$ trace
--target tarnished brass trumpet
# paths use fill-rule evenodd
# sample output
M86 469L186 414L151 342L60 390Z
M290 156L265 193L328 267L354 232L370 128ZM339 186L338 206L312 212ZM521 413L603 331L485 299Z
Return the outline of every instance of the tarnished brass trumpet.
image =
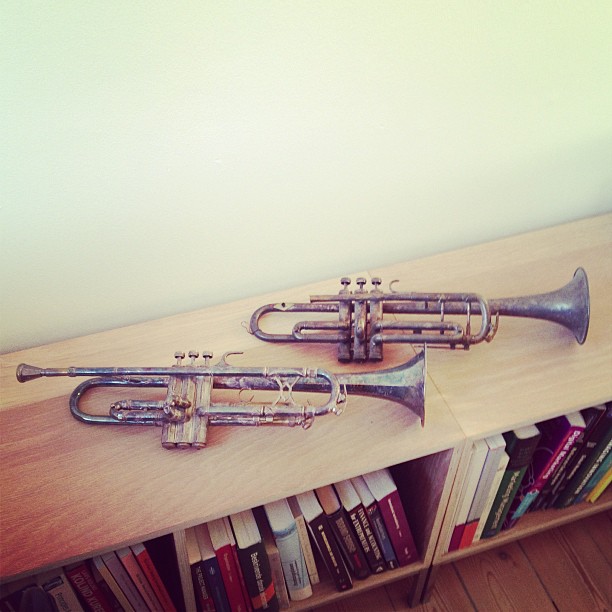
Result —
M354 292L347 290L351 282L349 278L341 279L342 289L336 295L312 295L309 303L280 303L263 305L253 313L248 330L259 339L271 342L309 342L338 343L338 361L378 361L383 359L383 343L413 343L453 349L457 347L467 349L473 344L492 340L497 331L500 316L522 317L540 319L560 324L570 330L581 345L586 340L590 314L588 280L584 268L578 268L570 282L560 289L547 293L529 296L488 300L475 293L411 293L380 290L381 278L372 278L373 290L364 290L365 278L357 278L358 289ZM260 319L267 314L282 313L338 313L338 321L302 321L295 324L289 334L267 333L260 328ZM390 320L382 318L385 314L435 316L438 320ZM446 320L451 315L465 316L465 323ZM476 330L472 320L475 315L481 318Z
M203 353L204 363L195 363L200 354L191 350L188 363L184 363L185 353L175 353L176 364L170 367L42 368L25 364L18 365L16 376L21 383L41 377L97 377L86 380L74 389L69 402L72 415L80 421L93 424L162 425L162 445L166 448L205 447L208 425L277 425L310 427L317 416L333 413L337 415L342 412L349 394L371 396L398 402L424 421L425 383L425 351L420 352L404 365L382 371L341 374L333 374L323 369L231 366L225 358L233 353L226 353L215 366L208 363L213 354ZM108 415L91 414L81 410L79 403L86 392L97 387L151 387L166 388L166 398L158 401L129 399L112 402ZM272 403L249 402L245 403L213 402L210 397L213 389L272 391L278 394ZM298 404L293 397L293 392L327 393L329 397L324 405Z

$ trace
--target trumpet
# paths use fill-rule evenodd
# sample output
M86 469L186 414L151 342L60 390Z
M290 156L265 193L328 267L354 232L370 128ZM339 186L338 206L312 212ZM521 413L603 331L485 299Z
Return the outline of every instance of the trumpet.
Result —
M470 345L491 341L497 332L500 316L521 317L545 320L562 325L571 331L580 345L585 342L588 330L590 313L588 279L584 268L578 268L570 282L556 291L529 296L488 300L475 293L433 293L395 292L392 287L396 281L392 281L387 292L380 291L381 278L371 278L372 290L365 290L366 278L356 278L357 288L354 292L348 289L352 279L345 277L341 279L342 289L335 295L312 295L309 303L279 303L263 305L251 315L248 331L259 339L270 342L305 342L338 343L338 361L382 361L384 343L410 343L437 347L469 349ZM260 328L260 319L272 313L338 313L337 321L303 321L296 323L290 333L267 333ZM418 315L437 318L434 320L388 320L383 315ZM464 316L464 321L446 320L451 315ZM474 316L480 316L480 325L474 324Z
M164 448L203 448L206 444L208 425L233 425L248 426L271 425L298 426L308 430L316 417L328 414L340 415L344 408L349 394L374 397L399 403L424 421L426 351L421 351L403 365L381 371L335 374L323 369L231 366L227 361L227 357L238 352L226 352L217 364L211 366L212 353L203 352L204 362L197 362L199 352L189 351L187 363L184 352L175 353L176 364L169 367L142 367L44 368L23 364L17 366L16 375L18 382L27 382L40 377L92 377L78 385L71 394L69 404L72 415L83 423L125 425L156 425L162 427L161 443ZM166 388L165 399L155 400L121 399L113 402L107 415L90 413L81 409L80 403L85 393L99 387ZM215 389L263 391L275 391L276 397L272 402L212 402L211 395ZM318 406L296 402L293 392L327 393L327 401Z

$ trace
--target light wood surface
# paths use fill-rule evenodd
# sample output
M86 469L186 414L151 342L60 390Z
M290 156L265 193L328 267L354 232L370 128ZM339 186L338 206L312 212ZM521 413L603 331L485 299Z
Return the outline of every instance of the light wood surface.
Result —
M469 351L428 350L428 371L467 436L475 439L600 403L612 399L612 213L417 261L403 263L372 272L384 279L401 279L393 288L399 290L461 292L477 292L488 299L535 294L555 290L569 282L578 266L585 267L590 284L591 310L589 333L585 345L578 345L571 333L557 324L529 319L501 317L497 335L491 343L473 346Z
M196 348L213 350L218 359L224 351L243 350L245 354L229 357L231 363L253 366L315 366L337 371L376 369L371 365L338 365L334 347L319 352L311 347L279 346L263 343L246 333L242 323L256 307L268 301L303 298L313 292L335 292L339 281L334 280L272 296L265 296L2 356L0 378L2 388L0 472L2 530L1 575L8 578L159 535L375 469L454 448L464 436L433 384L427 384L427 422L424 429L416 417L394 402L351 396L343 415L320 417L309 431L288 428L210 427L207 448L200 451L167 451L160 447L160 430L153 427L94 426L78 422L69 415L67 401L76 379L39 379L22 385L15 381L15 368L21 361L45 367L123 365L172 365L174 350ZM94 397L104 413L117 391L102 390ZM414 352L402 350L384 364L387 368L407 360ZM143 391L133 390L131 397L138 397Z

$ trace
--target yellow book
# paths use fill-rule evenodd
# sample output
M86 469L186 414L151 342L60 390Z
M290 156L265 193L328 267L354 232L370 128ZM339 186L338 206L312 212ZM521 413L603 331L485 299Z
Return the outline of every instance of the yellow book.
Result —
M586 498L586 500L592 503L596 501L603 493L612 480L612 466L610 466L606 473L592 490Z

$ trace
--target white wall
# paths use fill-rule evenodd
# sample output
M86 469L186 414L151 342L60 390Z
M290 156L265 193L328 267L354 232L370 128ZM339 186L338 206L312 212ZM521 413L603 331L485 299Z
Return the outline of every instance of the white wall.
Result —
M383 1L209 2L30 2L6 0L0 6L1 86L0 198L1 352L9 351L310 281L335 276L612 210L612 2L387 2Z

